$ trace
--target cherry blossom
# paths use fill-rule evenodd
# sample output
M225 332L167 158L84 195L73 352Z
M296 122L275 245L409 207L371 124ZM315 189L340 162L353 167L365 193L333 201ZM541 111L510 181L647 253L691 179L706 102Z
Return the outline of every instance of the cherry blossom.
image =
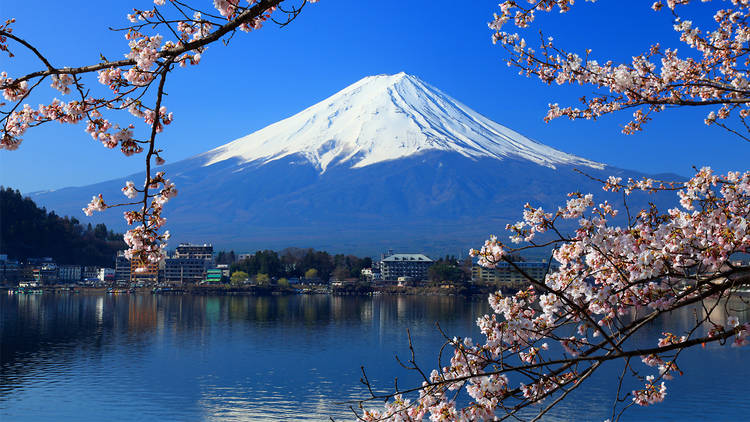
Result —
M122 190L125 196L129 198L135 198L137 194L137 190L134 183L131 181L127 181L125 186Z
M680 205L660 213L654 208L641 211L623 223L616 207L606 201L596 204L594 194L571 193L565 205L552 214L527 204L520 222L508 226L510 245L522 238L520 246L510 247L493 235L481 249L470 251L486 268L505 262L526 277L529 287L509 296L497 291L488 297L492 314L481 316L477 322L484 339L452 338L447 343L453 350L449 363L425 379L421 387L397 391L401 399L388 402L384 409L368 409L361 416L366 420L398 420L408 414L414 420L428 417L432 420L468 420L516 415L523 408L549 400L553 405L540 408L540 417L605 362L626 362L620 384L628 385L624 378L630 373L638 386L630 391L628 401L641 406L656 405L667 398L668 381L684 373L678 365L680 350L702 344L729 340L734 347L746 346L750 324L733 314L717 319L714 310L727 309L739 289L750 284L750 269L734 264L731 257L750 252L750 172L719 175L704 167L683 183L669 183L646 178L639 180L608 179L600 181L605 191L672 195ZM696 305L706 310L692 328L679 334L667 331L649 347L640 346L630 339L651 322L676 309ZM530 276L510 258L514 252L553 245L552 256L559 266L540 280ZM454 391L464 393L468 399L463 407L456 404ZM564 221L575 222L575 229L564 230ZM373 394L373 399L387 399L393 396ZM412 360L411 369L424 373ZM636 358L645 365L639 368L631 358ZM533 243L542 235L544 244ZM618 402L625 400L618 391Z
M636 192L673 196L676 206L661 212L655 206L624 215L609 201L595 202L594 194L571 193L565 205L552 212L526 203L521 221L507 225L508 245L492 234L480 249L469 251L483 267L505 263L526 277L529 287L509 296L498 292L488 296L492 313L477 319L483 340L453 338L446 343L453 352L449 363L425 378L421 386L386 394L371 393L370 400L386 400L385 407L365 410L360 416L366 420L467 420L518 417L521 410L536 406L538 420L604 364L619 362L623 365L612 420L630 405L651 406L667 399L668 381L684 373L677 364L682 349L730 339L733 347L747 346L750 324L733 313L748 302L735 296L750 284L750 268L732 259L750 254L750 172L730 172L721 176L706 166L685 182L624 179L612 176L600 181L605 191L622 193L625 198ZM582 108L550 104L545 121L560 117L591 119L630 108L633 118L622 130L628 134L642 130L645 123L668 106L710 106L704 123L724 128L749 141L746 118L750 115L747 79L750 1L729 0L712 13L716 28L706 31L678 14L691 0L656 1L651 8L657 12L666 7L675 17L673 28L695 55L685 56L657 44L625 64L595 58L588 48L579 54L558 48L554 38L541 36L539 46L532 46L521 33L533 25L538 13L567 12L575 3L571 0L506 0L489 25L494 32L493 40L508 52L508 65L518 67L522 75L537 77L544 83L589 85L599 90L595 96L582 98ZM632 338L664 314L685 307L696 307L702 314L685 332L666 332L649 347L638 346ZM542 280L533 278L509 258L516 252L551 247L555 265ZM407 368L425 374L412 357ZM733 115L740 123L739 128L728 123ZM455 404L463 392L463 407ZM519 32L504 29L513 24Z
M101 194L97 195L99 196L94 196L91 201L86 208L83 209L83 211L87 216L91 216L94 211L103 211L108 207L104 202L103 198Z
M257 30L275 14L277 23L284 25L296 18L306 4L318 2L307 0L287 0L284 10L277 12L280 0L214 0L214 10L201 10L184 2L161 0L154 0L152 9L132 9L127 15L128 26L117 29L125 38L123 59L93 58L93 64L76 67L54 67L37 48L13 32L14 19L7 20L0 27L0 50L12 58L11 47L26 49L39 60L42 69L25 75L12 76L0 71L0 89L6 102L0 103L0 149L14 150L20 147L26 131L48 122L73 123L83 122L85 132L106 148L119 150L126 156L145 153L146 179L139 189L130 181L122 190L126 197L138 202L106 204L101 195L95 196L83 211L87 214L119 206L140 206L139 210L124 211L124 218L132 228L125 234L125 241L129 245L128 256L137 258L146 265L159 259L169 234L161 232L166 221L161 215L166 202L177 194L177 190L161 171L152 176L152 165L163 165L165 161L156 145L157 137L175 118L163 103L167 76L178 66L198 65L210 44L229 41L237 30L246 31ZM41 92L45 78L56 94L63 95L64 101L54 98L36 107L23 103L32 91ZM87 87L87 78L92 77L111 91L109 96L99 96ZM122 125L117 122L117 111L125 110L142 123Z
M676 49L663 48L659 43L653 45L645 52L634 56L630 62L620 63L595 57L590 48L577 53L560 48L553 38L542 36L538 45L532 45L524 36L525 32L506 31L506 27L513 23L520 30L530 29L539 13L568 12L575 3L569 0L553 0L527 1L526 8L523 1L507 0L500 4L500 11L488 25L493 32L493 42L501 45L509 54L507 65L518 67L523 75L536 77L546 84L566 84L589 85L597 89L595 95L581 98L582 107L562 106L556 103L550 104L545 121L565 116L571 119L595 119L603 115L632 108L632 120L624 126L623 132L629 134L642 130L643 125L668 106L703 106L711 108L707 113L705 124L718 126L747 139L745 119L750 115L748 93L750 88L746 68L750 60L749 35L747 19L750 15L750 5L747 1L732 0L725 3L707 0L702 3L717 3L712 17L715 27L701 29L695 22L680 15L681 10L698 0L655 2L652 6L653 11L660 12L665 6L674 17L673 30L679 34L681 41L696 54L679 55ZM734 114L740 125L734 125L728 120ZM536 38L538 32L534 31L528 35Z

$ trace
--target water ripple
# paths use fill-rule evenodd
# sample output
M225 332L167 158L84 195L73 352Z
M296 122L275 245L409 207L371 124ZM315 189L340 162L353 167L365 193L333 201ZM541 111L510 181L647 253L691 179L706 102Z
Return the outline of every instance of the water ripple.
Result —
M393 386L393 378L398 376L400 385L416 385L418 379L402 370L393 356L409 354L405 329L409 328L421 363L430 369L436 365L434 353L444 341L434 324L437 320L447 333L479 335L473 321L488 310L485 301L470 302L458 297L420 297L332 298L327 296L299 297L211 297L133 295L128 297L85 296L23 298L3 295L0 299L0 420L5 421L98 421L107 420L172 421L249 421L353 419L348 403L367 397L367 392L359 382L360 366L365 365L369 376L384 392ZM749 349L711 348L685 351L681 365L686 375L669 382L668 401L647 410L633 409L624 420L699 420L703 414L714 421L738 421L750 411L745 382L750 376ZM621 368L611 365L603 367L544 421L608 419L616 388L611 382ZM652 333L638 341L652 341L662 328L656 325ZM676 324L686 316L673 315Z

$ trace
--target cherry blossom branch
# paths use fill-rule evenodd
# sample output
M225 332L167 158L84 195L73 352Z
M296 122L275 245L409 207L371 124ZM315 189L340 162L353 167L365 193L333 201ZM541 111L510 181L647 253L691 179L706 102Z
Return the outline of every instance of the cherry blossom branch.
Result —
M521 74L538 77L545 84L591 84L599 90L601 94L592 98L581 97L584 108L563 107L551 103L545 121L560 117L594 119L603 115L636 107L633 119L624 126L623 132L627 134L642 130L642 126L651 119L651 115L674 106L722 106L708 114L705 123L727 129L729 125L716 123L729 117L733 110L743 125L750 114L750 106L732 110L731 106L746 105L750 102L750 84L746 75L750 52L746 40L750 3L732 0L730 8L717 8L712 16L717 25L713 31L704 32L694 26L692 21L681 18L676 11L677 6L690 3L690 0L680 2L668 1L667 5L675 18L674 29L686 45L695 51L697 57L680 58L675 50L663 49L657 42L647 52L633 57L632 62L616 65L611 61L599 62L591 58L591 49L580 55L557 47L551 37L547 38L539 30L539 50L531 48L519 32L506 32L503 28L511 22L522 31L534 22L537 12L550 12L556 9L563 13L568 12L573 2L566 0L546 0L534 2L526 9L519 2L508 0L500 4L500 15L496 14L489 26L494 32L493 41L502 45L508 53L508 64L519 68ZM657 12L664 6L660 0L651 7ZM739 134L734 128L730 133Z
M516 413L548 397L555 397L536 417L546 414L600 366L609 361L639 357L645 365L658 368L658 375L642 376L633 370L633 376L644 386L629 393L633 404L652 405L665 399L667 381L681 372L676 363L682 350L704 343L733 341L735 347L748 344L750 321L743 324L728 311L725 323L710 319L715 309L733 299L738 286L750 285L750 266L730 264L731 255L750 252L750 172L717 176L704 167L675 191L675 185L647 180L622 182L613 177L602 181L605 190L622 191L626 196L635 191L676 193L681 206L660 214L655 207L640 211L625 228L608 225L618 212L607 202L594 206L592 194L572 193L566 204L553 214L526 204L523 221L507 226L513 243L532 243L537 236L548 232L557 236L553 258L561 265L541 279L533 278L508 257L525 246L509 249L493 235L479 251L472 251L481 264L491 268L502 262L527 279L532 287L505 298L499 291L488 298L494 313L477 320L486 341L479 343L455 337L445 342L454 350L449 364L432 371L423 385L372 396L368 400L387 400L383 410L367 409L359 416L365 420L398 419L419 420L429 415L455 419L515 418ZM666 331L654 347L632 346L631 338L665 314L697 304L706 315L680 336ZM578 228L573 235L563 235L555 226L562 220L578 221ZM467 394L472 400L463 409L457 406L458 393ZM411 360L407 368L427 374ZM507 377L512 373L524 380L522 384ZM622 379L613 408L616 413ZM706 329L706 335L694 336L698 329ZM574 336L567 328L576 325ZM413 401L405 395L419 394Z
M156 53L158 58L169 58L175 61L176 57L184 53L194 50L198 50L218 40L227 34L237 29L243 24L258 18L267 10L275 7L284 0L261 0L252 7L239 14L236 18L227 23L205 37L168 49ZM66 74L73 75L85 73L89 73L111 68L116 68L136 65L135 59L124 59L116 61L106 61L97 64L72 68L54 68L30 73L15 79L14 82L22 82L34 78L42 76L47 76L55 74ZM11 34L4 30L0 30L0 35L11 37ZM0 84L0 89L5 89L6 85Z
M56 69L50 64L50 63L39 51L39 50L25 40L15 36L10 31L0 29L0 36L6 37L11 39L17 42L27 48L46 66L48 70L52 71Z
M18 149L26 130L50 122L70 123L87 122L85 131L108 148L119 147L126 156L142 152L148 144L145 160L146 176L142 190L131 181L126 182L123 192L131 200L141 193L143 199L138 202L108 203L99 193L83 210L87 215L109 208L139 204L141 209L125 211L124 216L129 226L140 222L126 233L124 239L129 246L126 256L135 259L143 268L160 260L169 232L159 233L166 220L161 216L164 204L178 192L162 171L152 175L152 159L157 166L163 164L162 150L156 147L157 135L174 119L163 104L167 76L176 66L197 65L208 45L223 40L225 44L238 30L246 32L260 29L284 0L247 0L247 6L239 5L239 0L215 0L214 5L219 14L208 13L176 0L153 0L155 5L151 10L134 9L128 17L132 25L120 29L128 42L129 50L124 59L113 61L102 56L98 63L74 67L54 67L44 54L27 40L13 33L13 18L0 25L0 49L13 57L7 42L15 42L27 49L42 62L45 68L14 78L0 71L0 91L10 104L0 103L0 149ZM51 80L51 87L66 96L74 89L79 98L66 102L55 99L34 109L23 101L47 79ZM121 127L104 115L124 109L149 127L149 135L145 139L136 137L134 124ZM97 72L97 81L111 91L109 95L95 96L84 86L82 77ZM306 4L318 0L300 0L300 6L280 9L287 17L282 26L294 21ZM163 28L173 40L165 40L161 34L148 34ZM154 109L145 105L153 95ZM151 88L158 77L156 93ZM185 10L194 11L192 18L186 14ZM167 16L170 9L177 17ZM162 8L169 2L173 8Z

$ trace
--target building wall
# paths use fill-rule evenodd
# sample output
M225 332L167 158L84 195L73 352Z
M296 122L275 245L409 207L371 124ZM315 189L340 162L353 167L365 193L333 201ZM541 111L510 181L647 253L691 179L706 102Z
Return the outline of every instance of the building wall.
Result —
M131 267L130 260L126 258L123 251L118 251L115 261L115 281L120 282L129 282L131 277Z
M99 267L91 266L84 266L82 270L82 277L85 279L89 279L98 278Z
M384 280L396 280L400 277L410 277L416 280L426 280L428 269L433 263L419 262L414 263L410 262L387 262L382 265L381 273Z
M81 266L77 265L64 265L59 267L59 277L60 281L67 282L77 282L81 280L82 276Z
M115 277L115 270L111 268L100 268L97 277L100 281L104 282L105 281L114 281Z
M388 281L396 281L400 277L411 277L414 281L419 281L427 279L427 273L428 269L434 262L427 257L421 254L392 254L381 261L380 265L381 275L382 279Z
M225 264L219 264L215 267L220 270L221 270L221 275L225 277L229 277L230 275L230 269L229 265Z
M59 274L57 265L53 263L45 263L40 266L38 270L34 269L35 276L35 280L41 284L56 284L59 280Z
M165 281L173 283L196 283L205 280L206 270L210 261L198 258L168 258L165 263L164 275Z
M500 287L504 286L520 288L529 284L529 280L520 272L507 263L504 262L497 264L496 268L485 268L475 264L472 268L472 281L476 283L489 284L494 284ZM545 262L517 262L516 265L520 268L528 275L536 280L543 282L546 275L549 264ZM553 265L552 269L556 268Z
M222 278L222 270L217 268L215 269L208 269L206 272L206 276L205 280L209 283L220 283Z
M16 285L21 279L21 271L19 263L16 261L11 261L6 259L4 260L0 260L0 284Z
M212 245L206 244L202 245L180 244L176 249L175 253L174 258L178 258L201 259L206 260L213 261L213 249Z
M130 282L143 282L154 283L158 282L159 270L159 263L149 263L145 266L145 270L137 271L141 265L139 260L134 259L130 261Z

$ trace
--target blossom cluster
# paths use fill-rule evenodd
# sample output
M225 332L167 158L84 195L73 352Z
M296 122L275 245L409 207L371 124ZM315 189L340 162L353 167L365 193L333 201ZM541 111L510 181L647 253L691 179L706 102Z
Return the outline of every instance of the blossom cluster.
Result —
M627 134L642 130L644 124L669 105L710 106L719 107L707 113L705 124L714 124L736 133L745 131L744 121L750 114L750 86L746 69L750 61L750 28L747 21L750 16L750 2L733 0L729 7L715 9L712 20L717 26L711 30L702 30L693 21L679 16L678 9L692 0L668 0L665 5L676 17L673 28L688 47L695 51L694 55L680 56L676 49L664 49L658 44L651 46L647 52L634 56L630 62L618 64L610 60L595 60L590 49L581 54L564 50L556 45L552 37L544 38L536 49L519 33L503 29L511 22L519 29L527 28L535 21L537 12L568 12L574 2L569 0L554 0L528 1L529 6L524 9L522 1L507 0L500 4L500 11L488 25L493 32L493 42L501 44L509 53L508 65L518 67L522 75L538 77L543 83L590 85L600 89L595 96L581 98L584 107L563 107L556 103L550 104L545 121L564 116L573 119L592 119L624 109L634 108L632 120L624 126L623 132ZM732 129L727 120L733 112L743 124L739 130ZM657 12L665 6L660 0L651 6Z
M639 390L635 390L632 392L633 396L633 400L637 405L645 406L661 402L666 396L666 387L664 381L657 387L654 383L654 375L650 375L646 377L646 384L645 388Z
M164 172L158 172L152 177L147 177L144 189L150 198L149 207L140 211L126 211L123 216L129 225L137 224L125 233L124 239L129 248L126 252L126 257L145 264L159 262L163 256L163 250L166 246L166 241L170 236L169 232L159 233L166 221L162 214L164 205L177 195L177 190L173 182L165 178ZM132 181L128 181L122 190L124 195L133 199L139 192ZM150 190L159 191L151 195Z
M104 211L107 207L103 199L102 194L92 197L92 199L85 209L83 207L83 212L88 216L92 216L94 211Z
M618 211L606 201L595 205L593 194L571 193L566 204L552 214L527 204L522 221L508 226L511 242L532 242L542 234L556 245L552 255L560 267L539 280L529 277L529 288L507 296L498 291L488 297L492 313L479 318L477 323L485 340L476 344L470 339L453 339L450 343L454 350L450 364L442 368L423 384L418 399L390 401L385 408L367 411L364 418L398 420L406 414L415 421L427 416L432 420L457 420L492 419L499 410L513 412L578 385L603 362L627 356L638 356L646 368L653 367L659 371L640 378L646 385L630 392L631 402L645 407L665 400L667 387L665 382L682 373L672 352L702 342L734 338L733 346L742 346L748 343L750 324L731 314L725 321L713 321L709 314L696 328L703 326L706 334L697 341L699 329L677 334L666 332L650 350L629 349L628 339L651 320L666 312L696 303L720 303L720 294L730 294L740 286L750 284L747 271L738 279L729 259L733 254L750 252L750 172L717 175L709 168L702 168L688 181L678 184L667 184L649 179L624 181L613 177L602 182L606 191L675 193L681 205L659 213L655 207L641 211L625 226L615 225ZM481 249L471 251L481 265L492 267L501 262L514 265L509 256L513 251L493 235ZM557 226L564 220L575 222L577 227L571 235L563 236ZM464 408L457 407L453 390L465 392L470 400ZM531 382L509 377L514 370L532 378Z

